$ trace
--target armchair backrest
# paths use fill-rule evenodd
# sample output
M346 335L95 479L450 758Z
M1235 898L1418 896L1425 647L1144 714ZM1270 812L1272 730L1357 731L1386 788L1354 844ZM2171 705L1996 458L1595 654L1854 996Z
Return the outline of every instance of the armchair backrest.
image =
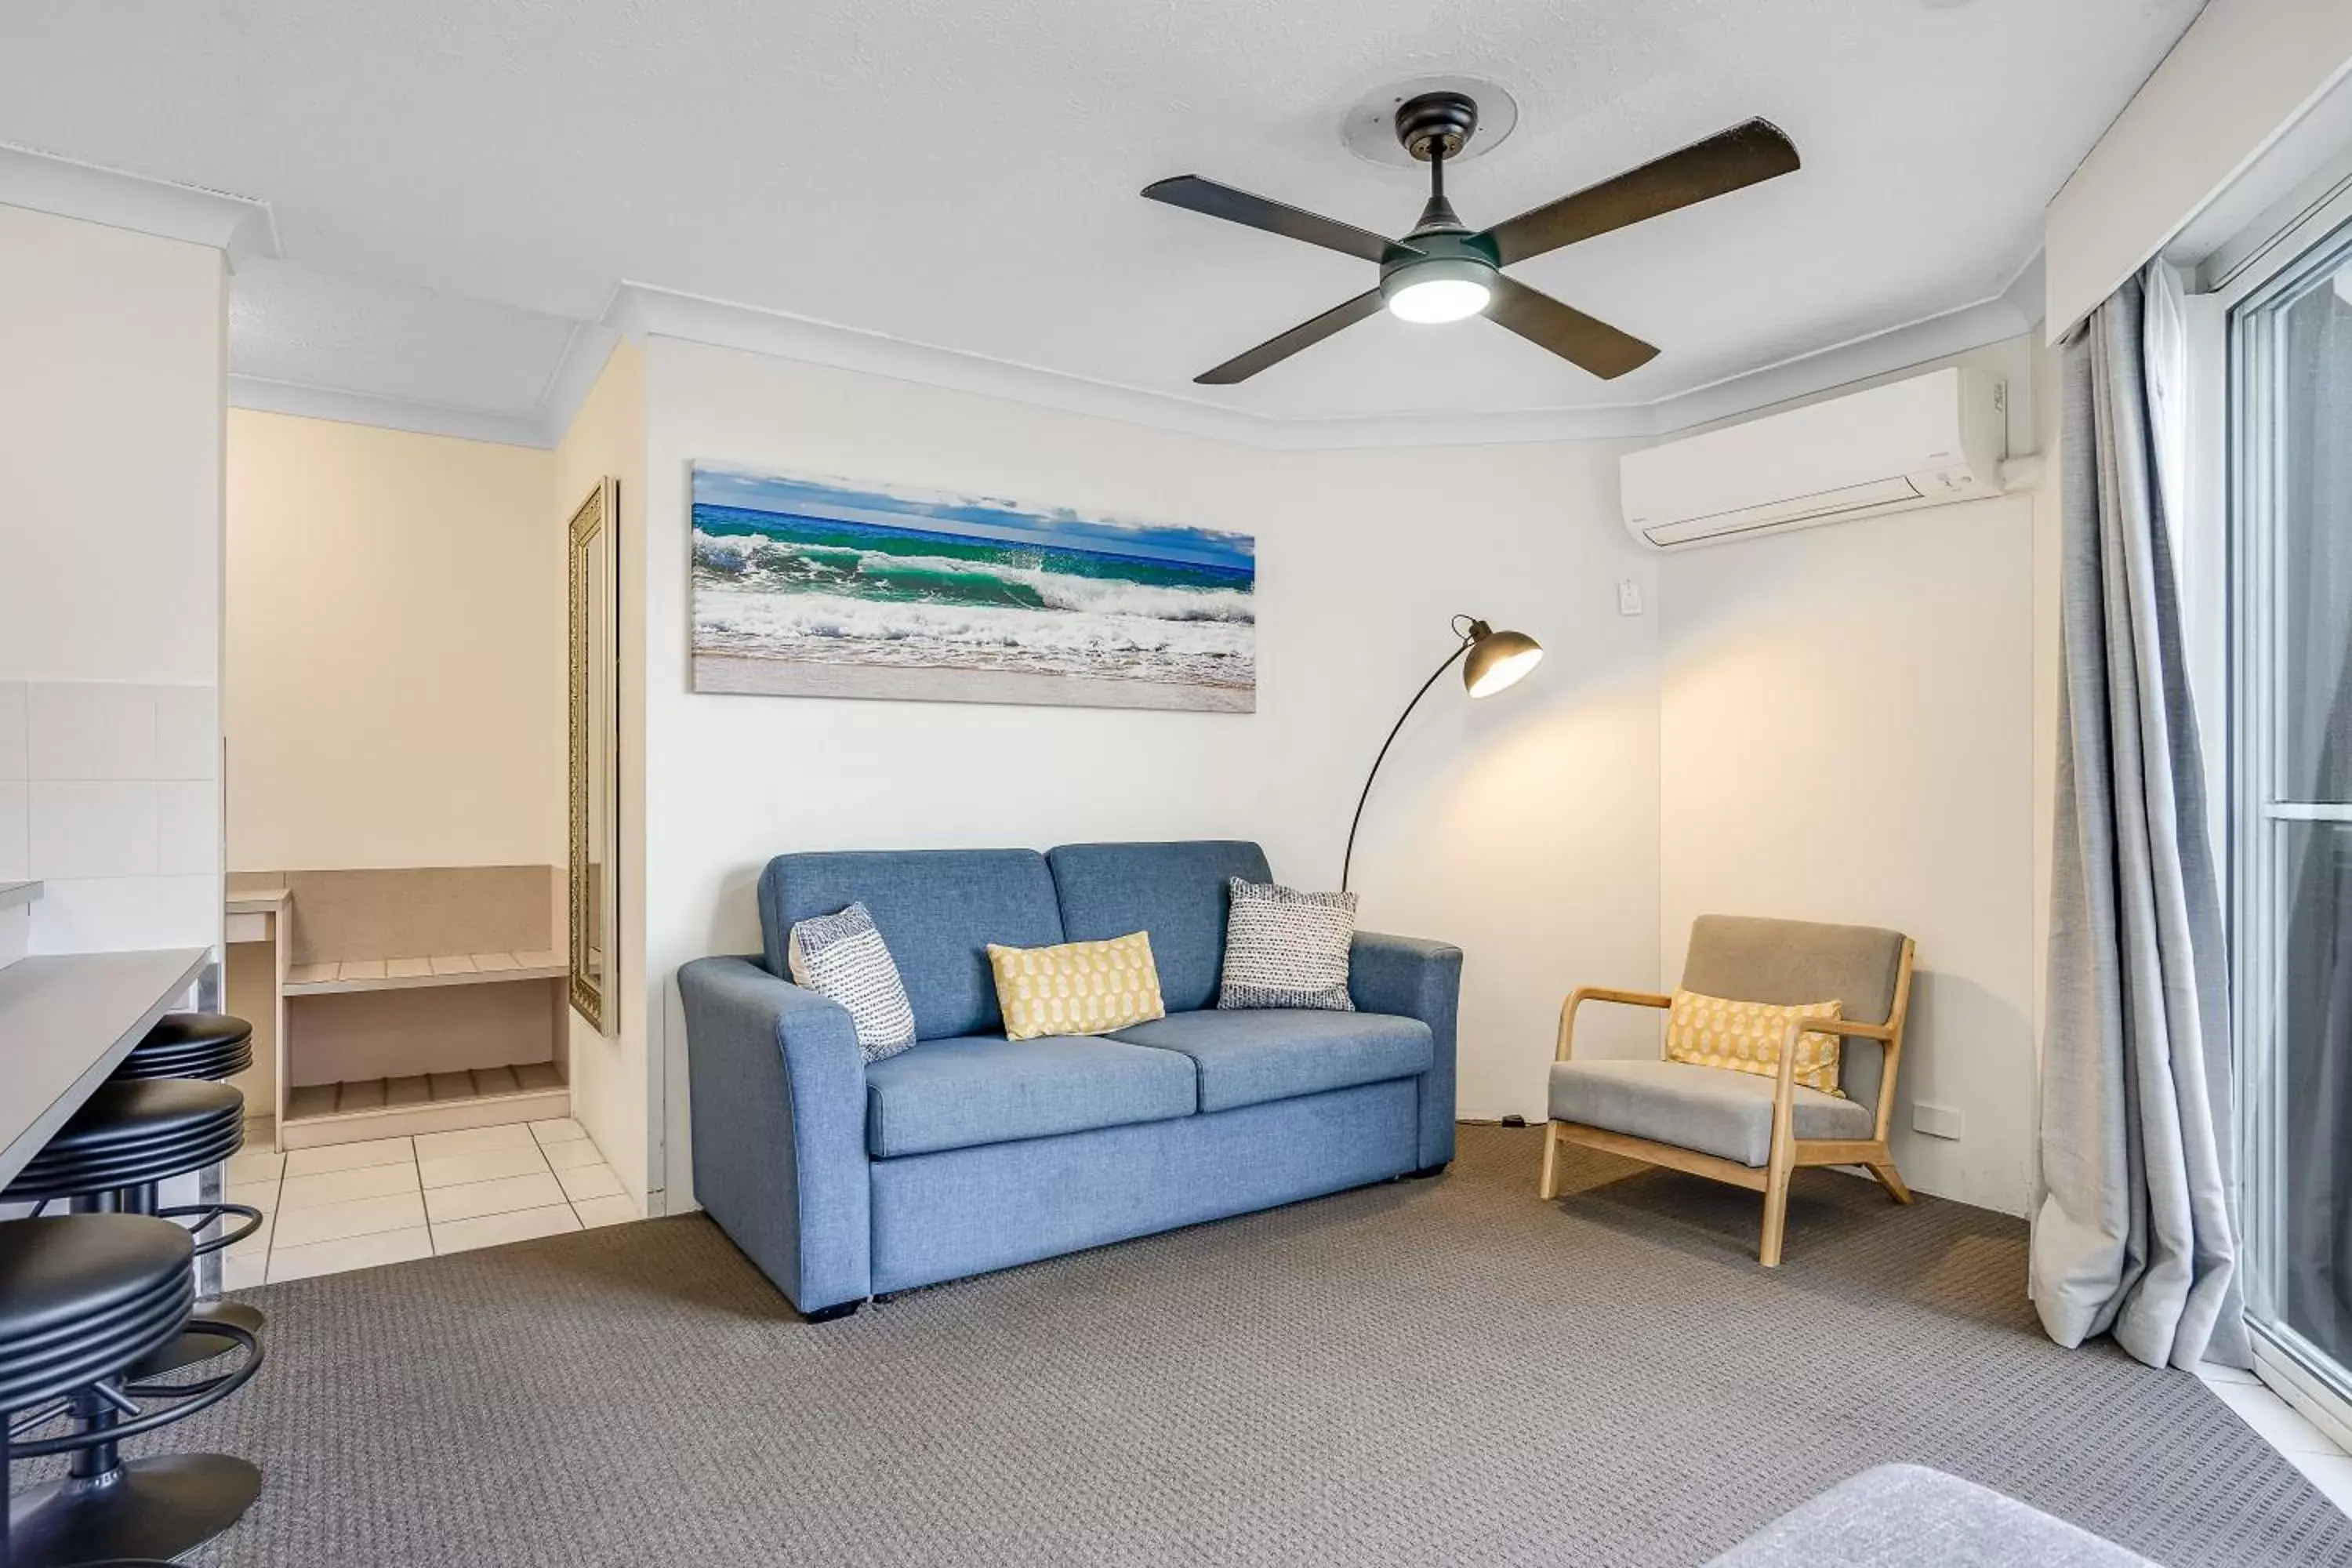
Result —
M1837 998L1846 1019L1878 1025L1889 1023L1897 997L1906 937L1885 929L1773 919L1703 914L1694 921L1682 981L1683 988L1714 996L1790 1006ZM1840 1087L1849 1100L1875 1107L1885 1072L1885 1048L1879 1042L1848 1037L1841 1042Z

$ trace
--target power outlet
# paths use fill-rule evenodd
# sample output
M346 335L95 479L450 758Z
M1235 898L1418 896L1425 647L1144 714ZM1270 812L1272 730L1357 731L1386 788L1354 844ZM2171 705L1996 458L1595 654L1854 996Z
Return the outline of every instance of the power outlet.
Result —
M1963 1135L1963 1118L1961 1110L1952 1107L1919 1102L1915 1104L1913 1123L1916 1131L1925 1135L1948 1140L1959 1140Z
M1617 586L1618 612L1622 616L1638 616L1643 613L1643 597L1639 583L1633 579L1621 580Z

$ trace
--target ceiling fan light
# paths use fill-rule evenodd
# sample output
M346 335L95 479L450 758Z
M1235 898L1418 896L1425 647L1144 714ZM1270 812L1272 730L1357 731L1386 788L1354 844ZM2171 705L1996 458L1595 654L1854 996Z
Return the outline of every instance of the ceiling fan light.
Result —
M1382 279L1381 290L1390 311L1401 320L1420 324L1437 324L1463 320L1484 311L1492 299L1491 268L1468 258L1439 257L1398 267Z

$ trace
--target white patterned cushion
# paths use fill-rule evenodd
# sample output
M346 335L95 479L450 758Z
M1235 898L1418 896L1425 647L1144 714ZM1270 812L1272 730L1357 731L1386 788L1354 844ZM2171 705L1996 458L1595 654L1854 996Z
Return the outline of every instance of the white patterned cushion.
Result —
M916 1028L909 1001L895 963L863 903L854 903L836 914L795 921L790 930L787 946L788 965L793 983L843 1005L851 1015L863 1058L869 1063L897 1054L916 1043Z
M1230 906L1218 1007L1222 1009L1307 1008L1355 1011L1349 989L1349 961L1355 924L1356 897L1353 893L1307 893L1272 884L1255 884L1235 877L1229 879Z

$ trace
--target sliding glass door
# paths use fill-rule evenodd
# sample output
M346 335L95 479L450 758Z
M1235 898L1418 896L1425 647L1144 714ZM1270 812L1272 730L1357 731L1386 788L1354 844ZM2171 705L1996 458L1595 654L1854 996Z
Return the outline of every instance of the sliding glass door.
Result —
M2352 1403L2352 227L2337 229L2248 292L2230 313L2234 439L2233 926L2238 1056L2244 1119L2243 1208L2249 1244L2248 1305L2266 1355L2288 1360L2306 1382Z

